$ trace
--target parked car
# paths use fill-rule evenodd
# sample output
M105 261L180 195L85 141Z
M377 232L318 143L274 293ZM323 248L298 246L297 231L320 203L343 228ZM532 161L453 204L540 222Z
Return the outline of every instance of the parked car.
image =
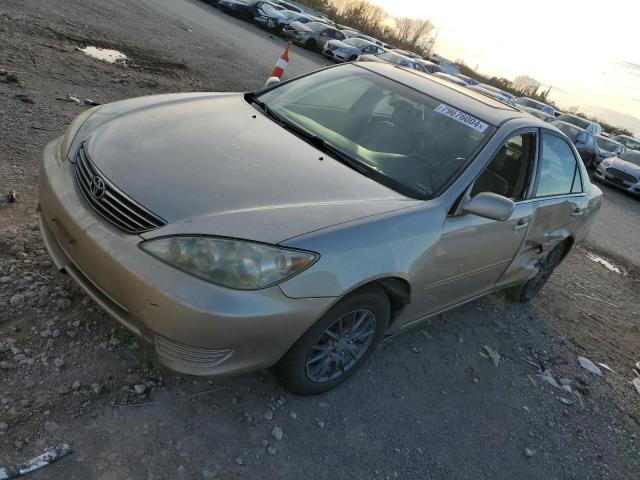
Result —
M218 7L226 13L250 21L254 18L258 4L262 2L262 0L218 0Z
M524 106L519 106L520 109L542 120L550 123L551 122L555 121L557 119L552 115L550 115L542 111L537 109Z
M255 11L253 20L261 26L269 30L278 31L279 25L283 25L285 21L288 22L288 18L283 14L284 10L278 10L271 2L257 2L254 8Z
M479 93L481 93L494 99L511 106L514 106L514 103L512 102L506 97L500 93L497 92L492 89L488 89L484 88L483 84L477 84L475 85L467 85L469 89Z
M602 131L602 127L597 123L583 118L575 115L565 113L557 117L557 121L558 120L572 124L577 126L583 129L588 131L591 135L596 136L601 135Z
M431 75L433 76L447 81L453 83L457 85L466 87L468 84L463 80L455 76L440 72L436 72Z
M366 40L375 44L383 48L384 50L384 46L383 42L373 37L351 30L343 30L341 31L345 34L347 38L360 38Z
M410 58L414 60L419 60L423 59L421 56L413 52L396 48L393 48L391 51L400 55Z
M616 186L636 195L640 195L640 151L636 150L627 150L626 152L603 160L596 169L594 175L594 179Z
M598 164L603 160L610 157L624 153L626 150L625 146L618 142L606 137L602 136L595 137L596 143L596 160Z
M423 73L427 73L425 69L416 61L408 57L389 51L383 53L374 55L372 54L365 54L358 57L357 61L369 61L385 63L389 63L406 67L419 71Z
M520 97L515 100L517 104L522 106L536 109L541 111L549 115L554 116L555 110L554 108L542 102L526 97Z
M294 11L286 10L280 10L276 19L274 26L270 26L275 22L268 22L266 27L276 33L281 34L285 26L293 22L299 22L303 24L314 22L317 21L306 14L302 14Z
M476 85L480 83L476 80L468 76L461 74L455 75L469 85Z
M556 119L556 120L550 123L561 131L571 140L578 151L585 165L589 168L595 168L598 164L596 139L590 132L573 124Z
M560 131L524 113L481 96L464 94L440 82L383 63L365 62L336 65L253 93L188 93L148 96L95 107L75 118L64 135L45 146L39 178L39 218L42 237L55 266L66 272L102 308L139 338L165 367L188 374L213 376L242 373L275 365L278 377L289 390L298 394L317 394L343 383L365 363L385 334L395 334L442 312L502 288L517 302L532 299L573 246L584 239L601 202L601 192L592 183L575 149Z
M516 97L508 92L499 88L487 84L481 83L477 83L476 87L482 88L493 92L505 98L506 102L514 106L516 105Z
M282 7L282 8L286 10L291 11L298 13L304 13L303 9L289 2L288 2L281 0L273 0L273 3L278 5Z
M283 28L282 33L286 36L291 38L295 43L300 44L311 50L314 50L322 52L326 43L330 40L334 39L339 40L344 40L345 36L340 30L320 22L310 22L305 24L298 22L293 22Z
M417 59L418 60L414 60L417 64L421 66L427 73L432 74L436 73L437 72L446 73L446 70L440 66L430 61Z
M640 140L634 138L626 135L615 135L612 139L620 143L630 150L640 150Z
M331 40L326 43L323 53L328 57L340 61L355 61L360 55L369 54L373 54L373 55L386 52L383 48L371 42L356 37L352 37L344 40Z
M445 69L447 73L451 75L456 76L460 75L460 70L457 66L450 62L440 59L439 65Z

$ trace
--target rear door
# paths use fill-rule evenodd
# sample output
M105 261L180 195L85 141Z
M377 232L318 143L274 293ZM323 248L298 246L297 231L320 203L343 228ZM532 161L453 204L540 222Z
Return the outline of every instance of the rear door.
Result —
M532 216L525 240L516 257L499 282L501 286L522 282L530 277L535 270L535 264L555 246L571 237L581 228L588 213L588 199L584 192L583 171L580 167L581 160L567 141L555 132L543 129L540 138L540 152L533 197L526 202L532 207Z

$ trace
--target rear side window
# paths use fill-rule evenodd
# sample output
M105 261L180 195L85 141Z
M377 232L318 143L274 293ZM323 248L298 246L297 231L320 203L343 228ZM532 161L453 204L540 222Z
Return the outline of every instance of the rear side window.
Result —
M583 191L579 167L572 149L566 141L559 137L546 133L542 135L542 146L540 158L540 177L536 196L541 197L574 193L580 193Z

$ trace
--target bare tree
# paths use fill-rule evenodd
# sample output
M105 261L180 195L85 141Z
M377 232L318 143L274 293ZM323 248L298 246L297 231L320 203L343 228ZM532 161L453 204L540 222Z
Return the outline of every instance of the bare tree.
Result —
M526 75L520 75L513 80L512 84L514 89L520 96L524 96L531 97L536 96L541 85L538 81L531 77Z

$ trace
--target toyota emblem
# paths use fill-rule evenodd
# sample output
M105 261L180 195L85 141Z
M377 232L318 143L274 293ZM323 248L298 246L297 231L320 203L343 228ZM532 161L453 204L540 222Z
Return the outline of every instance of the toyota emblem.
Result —
M106 185L104 181L101 177L96 175L92 179L90 187L90 191L93 197L98 200L102 198L105 194L106 190Z

